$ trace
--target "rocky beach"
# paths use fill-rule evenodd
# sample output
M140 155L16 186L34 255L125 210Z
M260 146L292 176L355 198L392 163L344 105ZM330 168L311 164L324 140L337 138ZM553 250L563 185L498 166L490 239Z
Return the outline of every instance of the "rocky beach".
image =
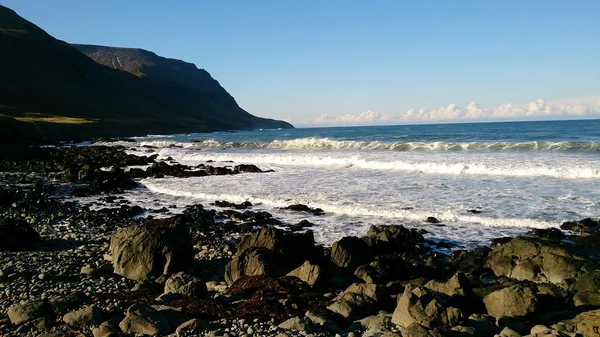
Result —
M373 225L364 237L342 237L330 246L316 245L310 220L287 224L264 211L254 210L251 202L215 201L214 205L189 205L175 214L167 208L149 211L121 197L124 191L142 188L137 181L142 178L187 177L270 174L255 165L233 163L227 166L212 166L211 162L191 167L168 160L159 160L156 155L132 155L119 146L4 148L0 168L0 336L281 336L600 336L600 224L594 219L574 219L558 228L534 229L523 236L498 238L489 245L468 250L422 236L427 230L396 225ZM287 209L314 217L327 211L293 203ZM91 195L103 201L102 207L90 207L77 201ZM422 219L434 224L437 218Z

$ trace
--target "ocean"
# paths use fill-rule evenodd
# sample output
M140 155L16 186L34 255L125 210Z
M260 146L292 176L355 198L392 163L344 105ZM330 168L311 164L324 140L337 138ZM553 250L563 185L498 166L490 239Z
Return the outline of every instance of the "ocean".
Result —
M516 122L390 126L310 128L171 135L157 135L135 138L136 142L121 142L104 144L125 146L134 154L157 154L163 159L170 157L181 164L196 165L212 161L211 165L254 164L271 173L185 178L142 179L139 183L146 188L127 192L124 196L134 203L149 209L173 206L172 212L182 211L185 205L201 203L208 207L217 200L236 202L251 201L254 210L266 210L290 225L306 219L315 224L312 229L318 242L329 245L344 236L365 234L371 224L400 224L407 227L426 229L429 240L449 240L458 247L471 248L488 243L493 238L523 234L532 228L558 227L563 221L600 216L600 120ZM286 206L298 203L323 209L327 214L320 216L282 210ZM436 217L442 224L425 223L426 217Z

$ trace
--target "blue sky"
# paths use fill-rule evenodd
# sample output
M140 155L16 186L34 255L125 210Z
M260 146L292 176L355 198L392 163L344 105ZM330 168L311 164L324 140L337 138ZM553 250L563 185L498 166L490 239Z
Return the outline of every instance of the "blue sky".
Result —
M52 35L67 42L143 48L164 56L185 60L209 71L236 99L241 106L253 114L303 123L346 124L380 123L438 116L437 120L512 118L592 117L600 111L600 0L551 1L311 1L168 1L148 0L144 1L0 0L0 4L8 6ZM472 102L484 113L474 113ZM538 98L544 98L542 107L531 107L539 103Z

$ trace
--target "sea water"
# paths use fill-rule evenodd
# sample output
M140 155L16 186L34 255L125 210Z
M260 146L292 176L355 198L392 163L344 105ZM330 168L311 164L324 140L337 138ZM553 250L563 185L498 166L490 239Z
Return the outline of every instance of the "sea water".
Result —
M448 240L468 248L487 243L493 238L521 234L533 228L558 227L563 221L600 216L600 120L578 121L523 122L357 127L309 128L153 136L136 138L136 143L106 143L126 146L132 154L158 154L160 159L172 158L177 162L188 165L210 164L216 166L252 164L274 172L187 178L183 179L171 177L142 179L140 183L147 188L127 193L127 197L140 206L152 209L174 205L181 211L183 206L196 203L207 205L217 200L236 202L250 201L256 210L266 210L290 225L306 218L315 224L312 229L318 242L328 245L347 235L364 235L371 224L400 224L408 227L426 229L428 238ZM323 209L327 214L319 216L282 210L285 206L298 203ZM424 220L431 216L439 219L443 224L430 224Z

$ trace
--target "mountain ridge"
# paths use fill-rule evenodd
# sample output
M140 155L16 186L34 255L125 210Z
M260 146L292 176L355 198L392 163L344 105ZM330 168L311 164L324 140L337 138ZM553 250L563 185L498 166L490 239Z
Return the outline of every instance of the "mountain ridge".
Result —
M30 143L34 144L66 140L84 140L97 137L122 137L161 133L203 132L263 128L292 128L289 123L253 116L241 108L234 99L207 71L180 60L163 58L152 52L134 48L119 48L85 45L72 45L54 38L10 9L0 5L0 90L0 144ZM114 53L133 49L154 63L138 67L138 74L121 69L114 69L81 52L78 48ZM184 74L171 71L174 65L186 66Z

